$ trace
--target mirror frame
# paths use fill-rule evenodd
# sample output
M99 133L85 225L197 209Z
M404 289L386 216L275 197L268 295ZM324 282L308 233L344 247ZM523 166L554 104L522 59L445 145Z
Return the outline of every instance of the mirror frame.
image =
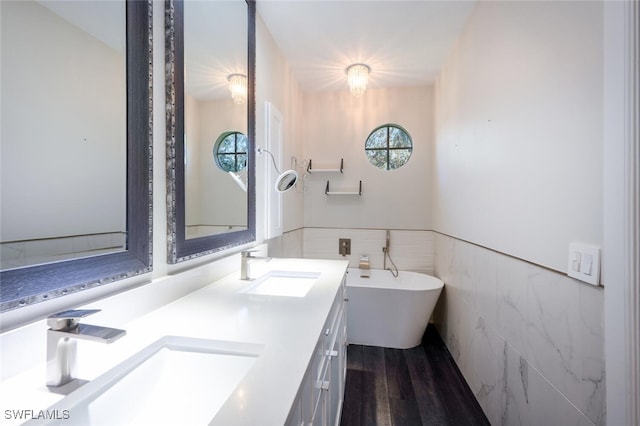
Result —
M220 234L187 239L186 234L185 186L184 115L184 0L165 0L165 49L166 93L167 167L167 219L168 263L176 263L233 247L254 242L256 238L255 169L255 27L256 8L254 0L247 0L248 34L247 131L248 144L247 181L247 229Z
M0 271L0 313L70 294L152 271L152 155L153 145L152 126L152 1L126 0L126 7L127 152L127 201L126 205L127 241L127 250L118 252L8 270Z

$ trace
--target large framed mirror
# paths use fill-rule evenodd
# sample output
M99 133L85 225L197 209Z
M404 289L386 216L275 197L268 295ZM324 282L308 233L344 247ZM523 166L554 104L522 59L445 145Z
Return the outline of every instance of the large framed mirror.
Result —
M174 263L255 241L255 171L254 167L255 113L254 83L255 79L255 1L225 0L209 2L183 0L165 0L165 33L167 116L168 262Z
M16 2L1 2L2 126L1 130L2 156L0 249L2 265L0 275L0 311L7 311L80 291L150 271L152 267L151 239L152 145L152 1L117 0L82 2L25 0Z

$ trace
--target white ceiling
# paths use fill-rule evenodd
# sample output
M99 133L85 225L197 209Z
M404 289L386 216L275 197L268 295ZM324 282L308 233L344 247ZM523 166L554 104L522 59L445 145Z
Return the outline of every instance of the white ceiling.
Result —
M228 75L236 73L247 75L247 8L244 0L208 1L189 1L184 3L184 33L185 93L197 99L230 99L230 93L228 85Z
M345 70L348 65L358 62L366 63L372 70L369 87L374 88L424 85L432 83L475 4L475 0L412 0L408 1L378 0L257 0L257 10L291 67L295 78L305 91L347 90ZM205 1L189 1L185 9L186 46L187 92L198 98L224 98L229 96L227 76L232 73L246 73L246 57L242 53L246 44L246 7L243 0L209 0ZM95 0L90 2L42 1L41 3L72 22L89 23L81 27L120 51L124 51L124 8L121 1ZM114 19L121 23L114 27L112 23Z
M447 54L455 41L476 1L452 0L379 1L373 0L263 0L257 2L257 10L291 67L295 77L304 91L326 91L346 89L345 69L348 65L358 62L366 63L372 68L369 87L374 88L423 85L433 83Z

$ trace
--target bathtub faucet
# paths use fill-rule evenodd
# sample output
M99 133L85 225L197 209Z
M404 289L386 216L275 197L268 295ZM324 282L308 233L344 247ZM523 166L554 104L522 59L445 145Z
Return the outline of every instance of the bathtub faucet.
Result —
M390 245L390 230L386 230L386 240L385 245L382 249L383 252L385 256L384 257L384 264L383 269L386 269L386 255L388 254Z
M398 277L399 272L389 253L390 249L390 230L386 230L386 245L382 248L383 254L383 270L389 270L394 277ZM387 268L386 263L387 258L388 258L393 267L391 268Z
M68 310L48 316L47 323L50 328L47 331L47 386L54 393L67 394L86 382L75 378L76 372L77 340L88 340L109 344L125 335L126 331L118 329L84 324L80 324L79 319L101 311L97 309L88 310Z

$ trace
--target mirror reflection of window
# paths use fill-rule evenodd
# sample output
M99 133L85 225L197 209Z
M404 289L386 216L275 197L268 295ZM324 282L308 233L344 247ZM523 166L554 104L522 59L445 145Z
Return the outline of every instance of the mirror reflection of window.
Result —
M213 155L215 164L222 170L226 172L239 172L245 168L247 163L248 141L247 136L239 132L232 131L223 133L216 141L213 148Z
M368 159L373 165L383 170L389 170L398 169L408 162L412 154L413 144L411 137L407 131L398 125L392 124L386 124L373 130L365 142L365 152Z

